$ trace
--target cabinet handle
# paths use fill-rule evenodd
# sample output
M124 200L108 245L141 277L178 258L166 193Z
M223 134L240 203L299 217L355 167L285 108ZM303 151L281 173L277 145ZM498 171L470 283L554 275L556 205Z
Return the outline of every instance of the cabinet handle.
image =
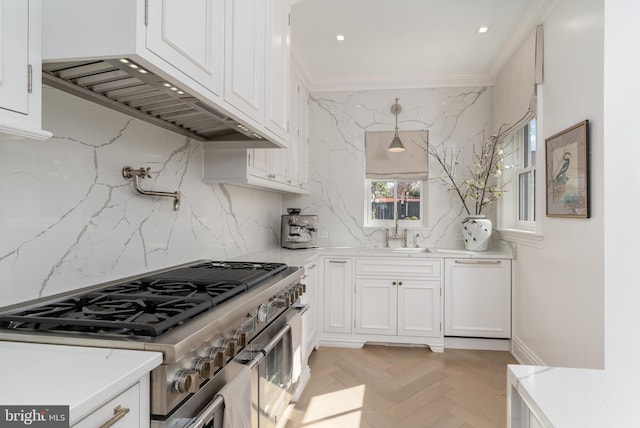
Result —
M456 265L457 264L501 264L501 260L455 260Z
M112 426L117 422L123 418L130 410L129 408L124 408L119 405L114 408L114 416L111 417L107 422L100 426L100 428L107 428Z
M396 285L396 281L393 281L392 284L394 287Z
M402 281L399 281L398 284L400 286L404 285L403 284Z
M329 263L337 263L344 264L348 262L345 260L329 260Z

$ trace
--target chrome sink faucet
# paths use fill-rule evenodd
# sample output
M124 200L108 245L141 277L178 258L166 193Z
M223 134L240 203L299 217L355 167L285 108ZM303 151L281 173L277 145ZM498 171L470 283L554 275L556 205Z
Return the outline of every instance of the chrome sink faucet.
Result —
M406 248L407 246L407 229L404 229L402 235L399 234L398 225L398 217L396 214L395 219L395 229L393 235L391 235L389 229L385 229L384 246L389 248L389 240L402 239L402 246Z

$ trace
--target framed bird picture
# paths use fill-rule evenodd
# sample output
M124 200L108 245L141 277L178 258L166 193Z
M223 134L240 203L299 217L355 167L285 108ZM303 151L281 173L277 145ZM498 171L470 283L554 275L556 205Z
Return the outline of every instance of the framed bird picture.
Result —
M561 132L550 137L545 140L546 165L546 216L553 217L590 218L589 185L589 120L585 120Z

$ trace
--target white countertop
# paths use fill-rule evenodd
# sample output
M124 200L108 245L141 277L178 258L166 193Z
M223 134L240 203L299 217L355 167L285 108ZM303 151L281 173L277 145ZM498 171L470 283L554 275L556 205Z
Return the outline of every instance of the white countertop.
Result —
M636 407L640 401L640 372L587 369L508 365L508 385L513 385L534 414L544 426L559 428L572 428L635 427L640 426Z
M499 258L512 259L513 255L509 247L481 252L468 251L461 249L442 249L438 248L420 249L400 249L377 247L327 247L311 249L289 249L279 247L246 254L233 259L236 260L262 262L279 262L294 266L300 266L315 261L321 256L385 257L402 258Z
M70 424L74 423L111 398L124 390L161 363L163 354L154 352L39 344L8 342L0 342L0 377L4 386L0 390L0 404L5 405L70 405Z

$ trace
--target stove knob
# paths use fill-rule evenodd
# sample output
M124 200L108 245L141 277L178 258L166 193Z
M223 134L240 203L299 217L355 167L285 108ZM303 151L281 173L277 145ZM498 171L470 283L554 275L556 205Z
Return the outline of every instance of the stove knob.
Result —
M281 294L277 296L276 297L274 300L276 303L277 307L282 308L289 306L288 301L288 296L285 294Z
M217 368L214 359L208 358L198 358L194 365L194 369L199 373L201 377L205 379L209 379L213 378Z
M228 339L227 342L227 346L228 352L231 357L235 357L239 351L236 340L232 339Z
M299 283L298 285L300 289L302 294L306 293L306 284L302 283Z
M286 291L286 301L287 307L291 306L295 300L293 290L290 290L290 289Z
M237 329L234 333L234 339L236 343L236 345L238 349L239 350L247 346L248 340L248 336L247 332L245 332L239 329Z
M268 315L268 305L263 303L258 306L257 311L256 317L258 322L260 323L264 323L267 321Z
M226 344L223 341L223 343L209 349L208 352L208 358L212 360L216 369L221 368L225 366L229 355L229 350Z
M200 379L198 373L194 370L180 370L174 378L173 387L174 391L180 393L194 393L198 391L199 387L199 381Z

